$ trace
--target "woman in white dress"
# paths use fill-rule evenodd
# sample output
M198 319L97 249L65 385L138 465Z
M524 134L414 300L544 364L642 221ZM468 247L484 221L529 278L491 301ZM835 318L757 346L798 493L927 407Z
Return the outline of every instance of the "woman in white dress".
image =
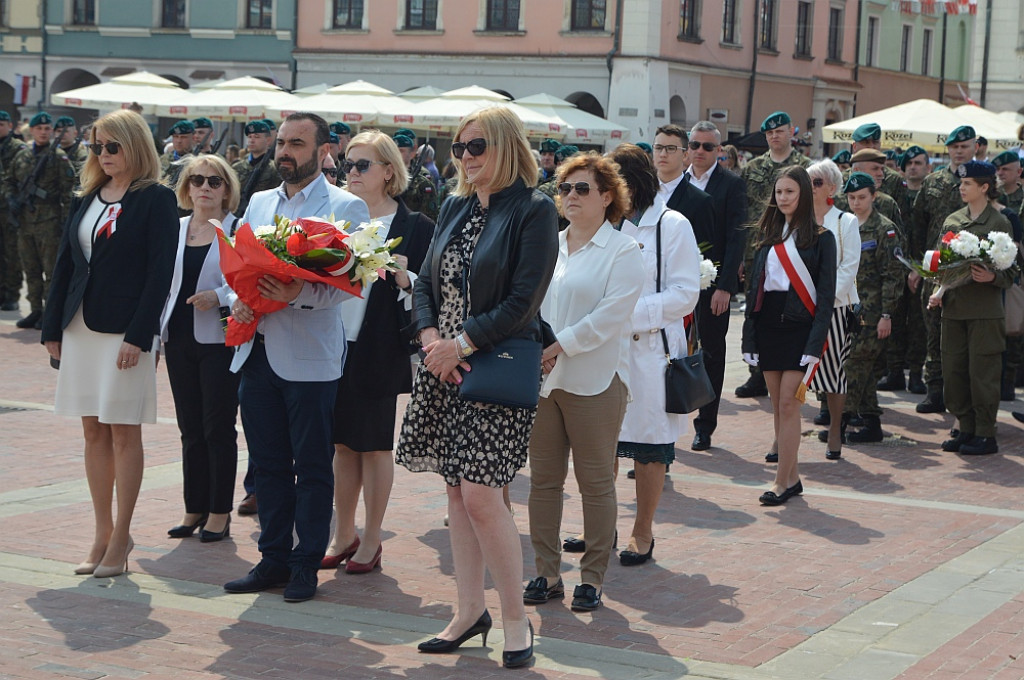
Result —
M659 503L667 467L675 459L674 448L676 440L688 431L688 417L665 412L664 376L666 365L663 328L673 357L686 356L687 350L684 317L692 313L699 299L700 254L690 222L680 213L667 209L657 197L659 184L656 172L646 153L636 145L622 144L611 153L631 194L631 206L621 232L633 237L641 246L645 274L643 291L632 314L630 344L630 371L635 387L619 436L617 456L634 459L637 502L634 524L626 549L619 553L620 563L625 566L641 565L652 557L654 548L653 519ZM660 229L660 289L657 282L658 235Z
M148 125L137 113L120 109L98 119L90 132L90 154L80 177L81 189L73 203L61 240L43 322L42 339L52 360L61 361L55 403L56 414L82 417L85 442L85 465L95 518L95 535L87 558L74 571L103 578L124 573L133 543L129 529L144 470L141 424L156 421L155 361L161 314L170 286L179 228L175 193L158 183L161 170ZM114 487L118 492L116 520L112 512Z

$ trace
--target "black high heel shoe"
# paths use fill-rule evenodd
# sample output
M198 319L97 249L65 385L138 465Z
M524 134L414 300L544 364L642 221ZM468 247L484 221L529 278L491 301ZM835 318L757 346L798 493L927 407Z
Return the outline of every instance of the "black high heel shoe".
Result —
M223 530L219 532L206 531L205 528L200 531L199 537L201 542L216 542L222 540L230 535L230 516L229 514Z
M447 640L435 637L418 645L418 650L423 653L432 653L441 654L453 652L469 639L477 635L482 635L482 646L486 646L487 635L492 627L492 619L486 608L484 612L470 628L455 640Z
M534 633L532 623L528 621L528 625L530 634L530 644L526 649L515 651L502 651L502 660L504 668L516 668L526 665L534 657Z
M208 519L208 513L204 513L193 525L178 525L168 530L168 536L172 538L187 538L192 536L196 530L201 529L206 523Z
M649 549L644 555L634 551L626 550L621 551L619 555L621 566L635 566L643 564L652 558L654 545L655 541L652 539Z

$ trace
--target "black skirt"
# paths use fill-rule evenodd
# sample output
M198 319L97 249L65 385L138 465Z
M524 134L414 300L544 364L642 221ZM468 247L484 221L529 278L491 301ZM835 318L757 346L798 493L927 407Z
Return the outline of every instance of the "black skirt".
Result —
M362 394L348 377L350 373L347 359L346 365L339 383L334 415L333 438L334 443L343 445L356 452L384 451L393 450L395 438L397 395L391 395L383 397L372 397ZM351 346L355 343L350 342L347 357L351 358L354 354Z
M778 291L767 291L764 295L762 306L755 325L755 338L757 351L759 355L759 366L762 371L805 371L800 363L812 326L811 321L800 321L784 318L783 313L788 292Z

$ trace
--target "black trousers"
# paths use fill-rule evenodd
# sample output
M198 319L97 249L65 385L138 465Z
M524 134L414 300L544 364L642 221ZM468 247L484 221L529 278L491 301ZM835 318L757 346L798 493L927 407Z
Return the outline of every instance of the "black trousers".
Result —
M712 294L716 291L713 287L701 291L696 311L697 326L705 357L705 366L716 395L716 399L700 409L693 422L695 432L705 433L710 436L717 428L718 414L723 386L726 363L726 336L728 332L730 316L730 309L718 316L713 315L710 308Z
M223 345L199 344L190 333L170 339L165 346L167 369L182 442L185 510L189 513L231 513L238 455L236 424L238 408L238 391L240 376L229 371L234 351Z

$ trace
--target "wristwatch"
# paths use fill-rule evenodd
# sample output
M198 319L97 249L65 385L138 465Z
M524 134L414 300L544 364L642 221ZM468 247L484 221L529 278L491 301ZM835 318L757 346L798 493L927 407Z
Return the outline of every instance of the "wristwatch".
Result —
M890 314L883 313L882 315L881 313L881 319L888 320L892 319Z

